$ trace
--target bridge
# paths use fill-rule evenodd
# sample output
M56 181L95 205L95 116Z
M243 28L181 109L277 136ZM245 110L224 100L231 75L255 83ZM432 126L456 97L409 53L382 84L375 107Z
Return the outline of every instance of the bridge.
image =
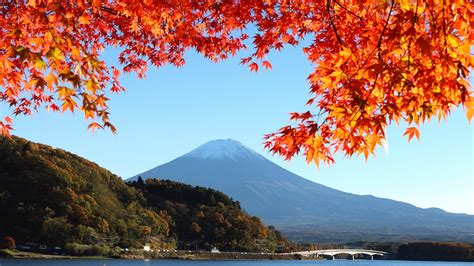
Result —
M374 250L356 249L330 249L326 250L316 250L310 251L292 252L288 254L296 254L307 257L316 256L316 257L321 256L327 257L333 261L335 256L341 254L345 254L350 255L352 260L354 260L354 256L360 254L367 255L371 261L372 260L374 256L384 256L389 254L386 252L378 251Z

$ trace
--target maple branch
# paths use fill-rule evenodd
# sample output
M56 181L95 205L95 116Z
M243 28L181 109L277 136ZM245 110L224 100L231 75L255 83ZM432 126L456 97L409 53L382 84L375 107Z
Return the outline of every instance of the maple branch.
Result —
M388 25L392 12L395 2L395 0L392 0L389 12L388 13L387 19L385 23L381 33L378 40L377 46L379 59L383 61L381 55L381 47L383 36Z
M104 5L100 5L99 10L104 12L107 13L108 13L115 16L119 16L127 18L130 17L125 15L119 13L119 12L112 8L108 7ZM88 1L89 4L91 4L91 1Z
M444 47L445 53L447 53L447 49L446 45L447 46L446 32L446 28L445 11L445 0L443 0L442 9L443 23L442 27L443 25L444 42Z
M424 1L427 11L428 10L431 17L431 20L434 24L436 19L435 17L432 10L431 9L431 8L427 1Z
M100 10L105 12L116 16L120 14L115 10L111 8L101 5L100 8ZM121 15L124 17L126 16Z
M327 114L328 112L320 107L317 115L313 115L312 117L315 122L316 126L316 131L323 125L325 124L327 120L325 119L321 122L320 122L322 115ZM316 120L313 118L317 118Z
M419 5L418 0L416 1L415 12L415 13L413 17L412 16L412 20L414 21L413 25L414 24L418 21L418 9Z
M384 62L382 58L380 53L381 49L382 39L389 22L395 4L395 0L392 0L389 12L388 13L387 20L386 20L378 41L376 48L373 49L368 58L370 58L373 53L374 53L376 49L380 52L378 52L379 59L383 62ZM362 112L362 109L366 109L364 107L367 103L371 95L375 89L379 76L379 72L377 74L371 89L363 101L360 105L361 106L357 110L352 116L350 120L350 123L354 120L358 113ZM354 126L349 134L350 135L354 134L355 128ZM323 124L327 121L325 120L324 120L322 124ZM335 30L336 36L338 36L336 31ZM328 5L330 0L327 1ZM360 69L364 66L362 66L358 69ZM356 72L355 71L354 76Z
M366 21L364 20L367 20L362 17L356 14L344 6L336 0L333 1L344 10L350 14L356 17L361 20Z
M333 30L336 36L336 38L339 44L342 45L343 45L343 42L338 33L332 17L331 14L331 4L330 6L331 0L327 0L326 5L327 10L329 18L330 23Z
M376 48L378 51L378 56L380 61L384 62L381 55L381 49L382 39L389 22L395 4L395 0L392 0L389 12L383 28L378 40L378 42ZM377 73L373 84L368 94L360 105L360 108L358 108L351 118L349 124L354 120L358 113L362 112L362 109L365 109L365 106L367 103L376 86L377 81L379 77L380 73ZM349 135L352 135L357 127L353 127ZM372 55L375 50L375 49L371 52ZM357 120L359 119L358 117Z
M107 7L103 5L100 5L100 11L104 11L105 12L116 16L120 14L115 10L111 8ZM92 4L91 1L92 0L87 1L88 4Z
M408 55L408 59L407 72L411 72L410 71L411 62L410 64L411 58L411 53L412 37L411 39L410 37L409 42L407 49ZM418 11L418 0L416 3L415 14L413 18L412 19L412 28L415 29L415 24L418 19L417 13Z
M357 115L358 114L362 112L362 109L365 109L365 107L368 101L376 86L376 84L380 75L380 73L377 73L373 84L372 87L367 96L360 105L360 109L359 107L355 113L354 113L349 121L349 124L351 124L354 120ZM354 131L356 130L356 126L354 126L349 133L349 136L353 135ZM347 135L345 132L344 135L344 139L345 139ZM357 121L362 116L360 116L355 120Z

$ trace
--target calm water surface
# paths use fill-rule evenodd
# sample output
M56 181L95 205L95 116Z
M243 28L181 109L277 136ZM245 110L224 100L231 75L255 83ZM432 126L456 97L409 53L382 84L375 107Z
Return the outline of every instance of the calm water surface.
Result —
M33 266L90 266L162 266L217 266L221 265L226 266L333 266L348 265L363 266L367 265L374 266L413 266L418 265L433 266L437 265L444 266L452 266L474 265L474 263L448 262L436 262L402 261L379 261L357 260L353 261L345 260L338 260L330 261L326 260L316 261L238 261L194 261L172 260L152 260L148 261L142 260L111 260L107 259L101 260L90 260L86 259L68 260L4 260L0 259L0 266L20 266L18 265Z

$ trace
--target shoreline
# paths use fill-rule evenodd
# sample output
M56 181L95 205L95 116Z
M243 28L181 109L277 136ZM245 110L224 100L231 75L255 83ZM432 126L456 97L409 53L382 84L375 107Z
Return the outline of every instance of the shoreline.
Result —
M4 249L0 251L0 259L77 259L114 259L133 260L156 259L190 260L305 260L309 259L298 255L288 255L247 253L227 252L218 253L196 252L152 252L130 253L123 253L118 256L111 257L99 256L81 256L46 254L13 250L8 250Z
M1 249L0 252L0 259L108 259L108 257L96 256L78 256L64 255L46 254L33 252L29 252L7 249Z
M195 261L204 260L228 261L235 260L256 260L260 261L271 260L326 260L322 257L316 258L304 257L299 255L275 254L242 253L234 252L223 252L219 253L201 252L184 252L180 251L176 252L143 252L137 253L125 252L117 256L110 257L104 256L76 256L66 255L44 254L40 253L1 249L0 252L0 261L3 259L22 260L24 259L29 260L29 259L33 260L37 259L42 260L120 260L197 260ZM453 260L424 260L422 261L439 262L471 262L473 261ZM418 260L403 260L390 258L392 259L384 259L384 260L407 261L420 261ZM359 261L364 259L355 259Z

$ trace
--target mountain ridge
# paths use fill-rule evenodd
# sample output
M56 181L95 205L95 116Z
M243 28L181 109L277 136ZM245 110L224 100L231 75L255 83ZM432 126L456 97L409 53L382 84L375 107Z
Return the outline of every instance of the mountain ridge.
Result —
M253 157L245 156L189 156L189 154L196 154L195 150L204 150L211 141L186 154L134 177L129 180L142 176L144 178L152 177L169 179L189 184L210 187L224 192L242 203L242 205L250 214L259 216L267 223L293 231L298 227L303 228L310 225L331 235L335 235L334 231L341 230L341 226L355 233L362 232L373 234L372 230L374 227L380 236L393 231L401 238L408 238L442 240L458 240L461 232L471 239L474 239L474 216L463 214L454 214L438 209L423 209L404 202L381 198L370 195L361 195L340 191L314 182L297 175L266 159L254 151L258 156ZM224 143L235 146L236 140L220 140L220 145ZM225 154L225 152L216 151L220 154ZM451 238L450 234L457 235ZM244 146L246 150L251 150ZM322 240L318 238L312 240Z

